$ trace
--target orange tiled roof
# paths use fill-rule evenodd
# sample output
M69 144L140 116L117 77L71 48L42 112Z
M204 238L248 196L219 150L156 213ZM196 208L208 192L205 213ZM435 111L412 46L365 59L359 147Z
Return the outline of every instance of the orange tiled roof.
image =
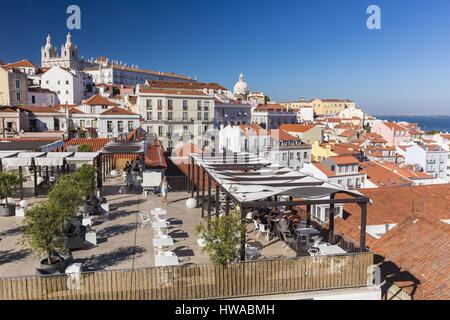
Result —
M339 165L352 164L358 164L359 162L355 157L349 156L334 156L329 158L335 163Z
M82 103L85 105L96 106L100 105L105 106L118 106L120 105L111 101L105 97L101 95L94 95Z
M278 104L261 104L255 109L258 111L288 111L288 108L285 106Z
M362 168L364 168L367 173L367 178L373 183L379 187L389 187L408 186L412 186L413 183L405 177L401 176L383 165L376 162L372 162L362 162L358 165Z
M274 129L270 130L270 136L276 140L281 141L298 141L299 139L291 135L285 131L280 129Z
M36 113L54 113L61 114L61 113L58 108L54 107L48 107L30 106L19 106L18 109L25 111Z
M361 189L360 192L367 196L373 201L373 205L368 206L367 221L367 225L372 225L393 224L400 223L413 214L423 214L434 220L450 219L450 212L447 205L450 201L450 184L435 185L409 186L402 187L390 188ZM356 241L359 239L360 213L360 207L356 204L345 204L344 208L348 215L345 220L337 219L336 222L339 226L336 230L340 231L351 238ZM368 242L369 246L373 243L374 238L368 236ZM346 198L346 195L338 195L337 198Z
M334 177L335 175L335 173L331 171L323 165L320 163L313 163L313 165L321 171L326 175L328 176L326 177Z
M246 135L253 135L251 134L260 135L268 135L268 132L257 124L247 124L245 125L240 125L240 128L242 132Z
M38 68L35 64L30 61L26 59L20 61L4 65L4 69L22 68L26 67L31 68Z
M217 90L228 90L221 85L217 83L192 82L185 82L169 81L153 80L148 82L150 88L167 89L174 89L197 90L210 89Z
M207 94L201 91L188 90L184 90L164 89L152 89L144 86L140 88L140 92L143 93L163 94L168 95L187 95L200 96L209 97Z
M375 241L371 248L373 252L384 257L384 262L380 266L382 273L388 276L388 280L393 282L409 294L415 300L450 300L450 284L449 280L450 268L450 226L440 221L419 215L413 215L398 225L379 240Z
M112 141L112 139L104 138L71 138L73 139L66 140L65 143L64 149L67 150L67 147L73 145L87 145L91 146L91 150L92 152L96 152L102 149L105 145L111 141Z
M117 107L114 107L101 113L101 115L131 115L138 116L138 114L128 110L126 110L122 108L115 106Z
M391 122L384 122L382 123L390 129L394 131L408 131L408 129L397 123Z
M311 125L295 124L283 124L278 128L287 132L296 132L301 133L306 132L310 130L315 127L315 125Z

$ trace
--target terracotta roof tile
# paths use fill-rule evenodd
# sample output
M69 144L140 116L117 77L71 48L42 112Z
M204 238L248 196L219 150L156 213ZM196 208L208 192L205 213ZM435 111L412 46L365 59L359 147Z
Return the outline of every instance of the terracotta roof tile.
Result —
M103 112L101 115L131 115L138 116L138 114L128 110L123 109L123 108L118 107L114 107L110 109Z
M306 132L310 130L315 127L316 127L315 125L311 125L295 124L283 124L278 128L287 132L296 132L301 133Z
M118 106L120 105L111 101L105 97L101 95L94 95L82 103L82 104L86 105L95 106L101 105L108 106Z

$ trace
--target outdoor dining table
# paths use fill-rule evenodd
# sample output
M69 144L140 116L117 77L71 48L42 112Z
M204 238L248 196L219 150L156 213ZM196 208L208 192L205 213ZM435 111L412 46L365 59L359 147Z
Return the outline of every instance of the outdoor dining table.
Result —
M177 256L162 256L156 255L155 258L155 266L158 267L174 266L178 266L179 265L179 261Z
M155 222L153 225L153 229L163 229L168 228L168 227L166 222Z
M167 215L167 211L165 210L152 210L152 213L157 216L163 216Z
M337 255L344 254L347 252L337 245L319 245L318 248L321 255Z
M160 238L156 239L153 239L153 245L154 247L158 247L173 246L174 244L173 238Z
M310 227L300 227L296 229L296 232L297 236L306 236L306 244L309 244L310 242L310 237L312 236L316 236L320 235L320 232L314 228Z

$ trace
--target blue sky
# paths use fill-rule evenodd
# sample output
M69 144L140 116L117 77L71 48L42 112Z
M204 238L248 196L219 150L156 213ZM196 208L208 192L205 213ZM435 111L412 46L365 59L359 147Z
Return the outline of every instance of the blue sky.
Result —
M292 100L300 98L331 97L355 99L365 110L375 113L403 113L450 114L450 0L413 1L409 0L337 0L293 1L235 0L97 1L39 1L23 0L2 2L2 11L7 12L0 20L0 36L4 45L0 48L0 60L13 61L26 57L39 64L41 47L48 33L52 34L54 44L59 47L65 40L66 28L66 7L71 4L78 4L82 11L82 29L72 32L81 55L92 57L103 55L142 67L163 71L171 71L198 77L202 81L215 81L232 88L242 70L252 90L264 92L274 100ZM382 30L367 30L366 25L366 9L371 4L380 5L382 12Z

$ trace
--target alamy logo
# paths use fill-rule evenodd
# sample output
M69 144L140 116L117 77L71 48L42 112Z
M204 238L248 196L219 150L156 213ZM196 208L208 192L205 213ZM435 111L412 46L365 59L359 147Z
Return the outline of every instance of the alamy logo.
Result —
M68 29L71 30L80 30L81 28L81 10L79 6L75 5L71 5L67 8L66 12L69 16L67 19L66 24Z
M379 6L377 5L370 5L367 9L367 14L371 15L367 18L367 28L370 30L380 30L381 28L381 10Z

